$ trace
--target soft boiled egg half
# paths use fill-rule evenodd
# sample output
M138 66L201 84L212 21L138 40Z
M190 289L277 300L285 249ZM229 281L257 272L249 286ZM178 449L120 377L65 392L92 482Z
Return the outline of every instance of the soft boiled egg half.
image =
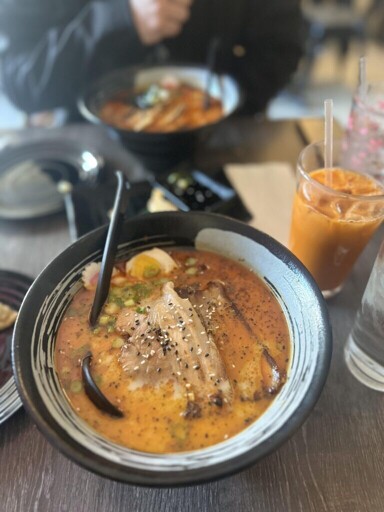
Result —
M159 275L169 274L177 265L170 255L164 251L158 248L153 248L153 249L142 252L130 259L126 264L126 273L134 277L142 279L146 279L155 277Z

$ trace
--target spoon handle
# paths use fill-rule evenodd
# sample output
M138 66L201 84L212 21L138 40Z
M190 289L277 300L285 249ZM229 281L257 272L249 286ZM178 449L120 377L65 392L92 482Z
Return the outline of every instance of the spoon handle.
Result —
M98 317L108 295L115 257L121 229L127 204L127 195L125 191L127 185L124 174L120 171L115 172L118 182L113 209L105 243L100 272L98 277L98 281L94 299L89 317L89 322L92 328L96 324Z

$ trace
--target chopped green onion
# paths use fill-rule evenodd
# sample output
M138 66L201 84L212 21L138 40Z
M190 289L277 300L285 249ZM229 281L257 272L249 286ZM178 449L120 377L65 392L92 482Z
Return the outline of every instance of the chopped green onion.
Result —
M140 306L136 308L136 312L140 314L145 314L147 311L148 310L144 307L140 307Z
M145 268L143 272L143 277L146 278L151 278L156 276L159 274L160 270L157 266L151 265Z
M76 393L78 393L82 391L82 385L81 381L76 380L72 382L71 381L70 388L71 392Z
M195 275L198 271L199 270L195 267L191 267L186 270L186 274L191 275Z
M101 317L100 315L99 321L99 325L106 325L110 322L111 318L110 316L106 315L102 315Z
M166 277L162 278L161 278L155 281L157 282L153 283L156 285L162 285L168 282L169 280L169 278L164 278Z
M185 261L185 265L189 267L193 266L197 263L197 259L192 257L190 257Z
M109 315L113 315L119 312L120 308L119 307L116 303L112 302L105 305L105 313L107 313Z
M124 306L129 307L131 307L135 305L136 304L134 300L135 299L127 299L129 300L124 301Z
M113 348L121 348L124 344L124 339L118 337L113 340L112 345Z

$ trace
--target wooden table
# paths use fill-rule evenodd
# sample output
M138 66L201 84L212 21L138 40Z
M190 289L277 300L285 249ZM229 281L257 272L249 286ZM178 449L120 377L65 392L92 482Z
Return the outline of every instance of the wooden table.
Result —
M176 511L221 511L305 512L336 511L360 512L384 510L384 396L360 385L349 373L343 361L343 347L366 283L383 233L382 229L363 253L340 295L328 302L334 335L334 350L330 373L322 396L306 423L277 451L250 469L221 481L193 487L170 489L141 488L113 482L90 473L68 460L48 443L22 408L0 428L0 512L87 511L131 511L165 512ZM305 139L321 138L321 122L315 121L301 122L301 133L295 121L267 122L245 119L230 123L211 139L209 145L199 152L199 160L213 166L219 163L279 160L294 163ZM17 270L34 276L69 243L65 218L59 215L45 220L20 223L0 222L0 265L2 269Z

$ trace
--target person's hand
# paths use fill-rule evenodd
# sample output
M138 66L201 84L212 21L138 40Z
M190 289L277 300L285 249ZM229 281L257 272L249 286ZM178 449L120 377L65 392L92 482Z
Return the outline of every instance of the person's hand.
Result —
M180 33L185 22L189 19L192 0L128 0L132 11L133 19L135 25L139 36L143 44L150 45L155 44L166 38L174 37Z

